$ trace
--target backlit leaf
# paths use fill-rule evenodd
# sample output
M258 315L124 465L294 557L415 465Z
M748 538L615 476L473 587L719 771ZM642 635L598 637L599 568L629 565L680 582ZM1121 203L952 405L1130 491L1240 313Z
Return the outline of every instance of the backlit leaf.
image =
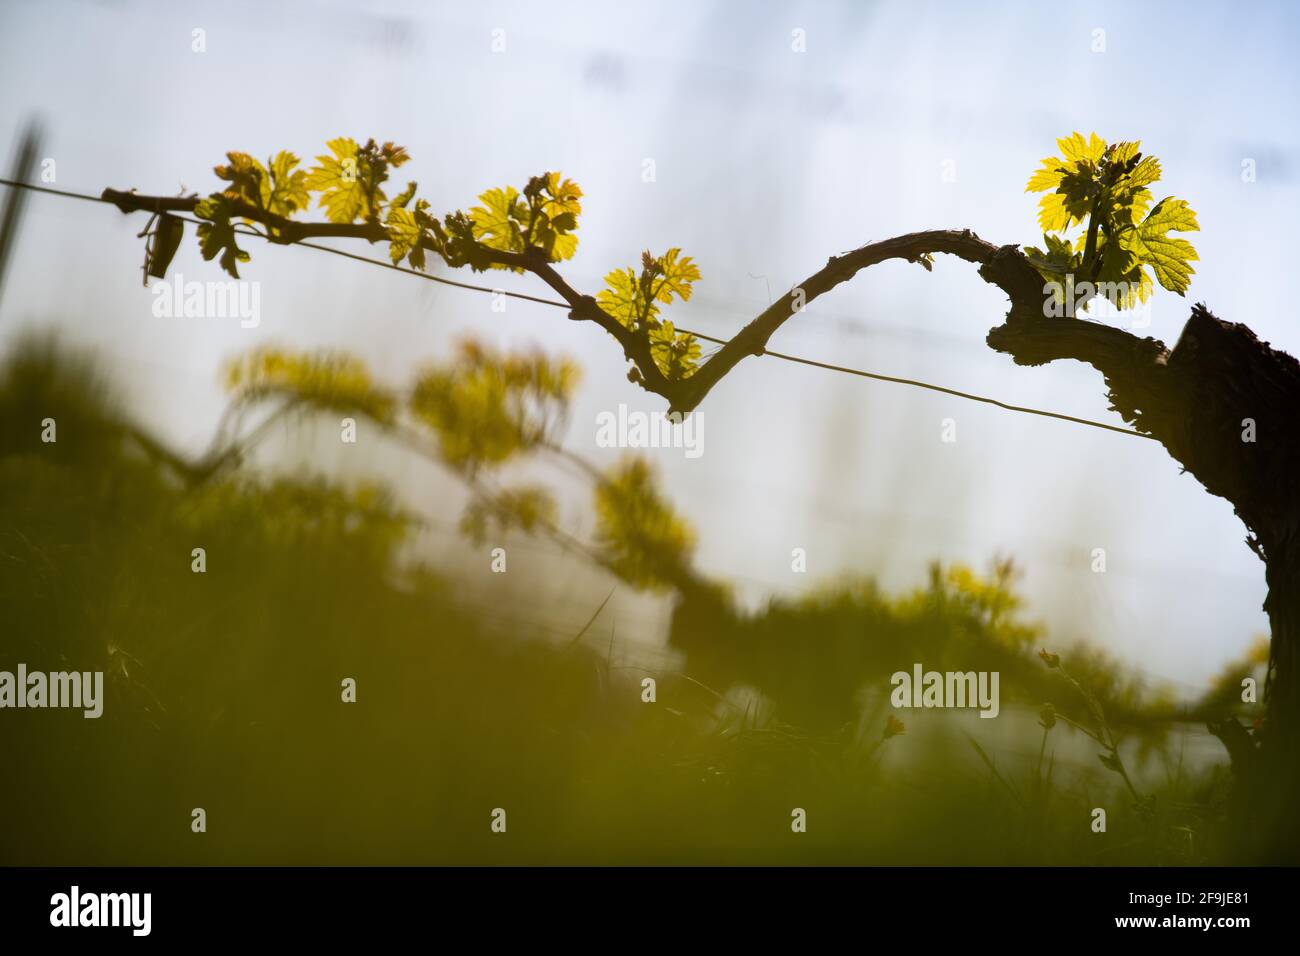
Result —
M523 252L525 247L522 228L528 217L528 206L513 186L504 189L492 188L481 194L479 198L483 205L474 207L469 211L476 240L492 249L508 252Z
M652 301L647 302L637 277L631 268L613 270L605 276L606 287L597 294L597 302L601 308L628 328L635 328L644 320L654 319L658 312L658 306Z
M1066 165L1064 161L1058 157L1049 157L1041 160L1041 168L1032 175L1025 188L1025 192L1040 192L1046 190L1054 190L1060 183L1061 179L1064 174Z
M423 270L426 265L425 249L422 244L433 221L431 216L427 213L428 203L421 198L412 210L404 207L410 196L404 193L400 203L396 201L390 205L385 225L390 243L390 258L395 265L407 258L412 268Z
M327 145L333 155L321 155L316 157L318 165L309 172L304 183L306 189L322 192L318 204L324 208L330 221L338 223L352 223L360 216L368 216L371 210L367 187L362 178L357 143L347 136L328 141ZM380 191L378 199L385 198Z
M1062 156L1068 161L1086 161L1097 162L1102 158L1106 144L1093 132L1085 139L1083 135L1076 131L1069 137L1058 139L1057 143L1062 152Z
M542 209L553 220L562 215L566 214L573 217L573 224L566 227L571 230L576 227L576 218L581 212L581 190L576 183L568 179L563 179L559 172L548 172L546 176L545 199Z
M209 261L218 256L221 267L235 279L239 279L237 263L250 261L249 254L238 247L231 217L232 213L231 201L225 194L215 194L205 200L199 201L195 207L195 215L205 221L199 224L196 231L199 239L201 253L204 259Z
M1200 230L1194 213L1185 201L1169 197L1157 204L1143 222L1124 234L1120 242L1143 262L1151 265L1157 280L1165 288L1181 295L1188 289L1194 270L1189 263L1200 258L1191 243L1184 239L1169 236L1170 231L1186 232Z
M694 282L699 280L701 276L700 270L690 256L680 256L681 249L675 247L669 249L659 260L659 266L662 272L662 278L655 288L655 299L666 304L671 302L674 292L684 301L690 299Z
M1046 251L1030 247L1025 250L1032 266L1062 290L1070 290L1076 281L1087 281L1118 308L1130 308L1149 297L1154 285L1148 266L1161 286L1181 294L1188 288L1197 254L1189 242L1168 233L1198 229L1195 216L1185 201L1167 198L1153 208L1150 187L1162 175L1159 159L1141 154L1139 141L1105 144L1095 133L1085 137L1077 132L1057 141L1063 156L1044 159L1025 187L1028 192L1050 191L1040 199L1038 219L1047 243ZM1087 228L1073 240L1053 239L1052 233L1063 233L1077 225Z
M666 378L674 381L689 377L695 370L702 351L695 336L689 333L678 333L670 321L664 321L650 331L651 353L657 365Z
M228 198L244 202L256 207L262 207L262 192L267 176L267 171L258 160L249 154L236 151L227 152L228 164L214 167L214 171L217 176L231 184L222 194Z
M297 211L308 208L310 198L306 185L307 171L296 168L300 161L294 153L282 151L272 158L269 167L269 178L263 177L261 194L263 207L275 215L290 217Z

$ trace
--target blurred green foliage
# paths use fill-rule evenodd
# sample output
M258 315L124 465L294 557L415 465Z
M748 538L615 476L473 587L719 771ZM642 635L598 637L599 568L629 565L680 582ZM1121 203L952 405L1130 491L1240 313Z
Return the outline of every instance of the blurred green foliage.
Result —
M1009 560L984 573L935 563L924 585L897 596L856 578L747 614L691 565L694 534L637 459L591 475L598 524L590 556L632 587L668 587L677 601L669 644L684 660L650 672L609 657L610 622L599 616L588 640L557 643L526 625L507 637L462 596L464 569L427 567L407 556L413 520L383 487L304 476L257 477L240 467L187 468L127 416L91 360L39 338L15 346L0 369L0 666L106 671L107 704L99 721L70 710L0 712L6 786L0 789L0 864L532 862L1138 864L1222 861L1230 851L1221 823L1223 769L1181 761L1177 707L1095 650L1056 647L1088 700L1036 655L1047 635L1022 617ZM343 355L258 351L229 365L235 407L272 399L367 414L393 428L420 427L452 471L478 483L504 460L549 449L578 371L567 363L467 346L448 363L427 367L407 393L377 385L363 366ZM890 710L887 677L920 661L929 669L1001 671L1004 716ZM467 522L501 520L520 533L559 532L544 489L484 492L473 499ZM1095 703L1135 773L1140 801L1097 759L1087 733ZM1232 667L1210 696L1231 710ZM1108 807L1108 834L1090 832L1091 807ZM491 834L488 814L505 807L509 833ZM191 808L206 808L208 833L190 832ZM808 833L791 833L792 808L808 811ZM357 680L357 704L340 702L342 678ZM58 443L39 441L44 418L57 419ZM206 549L207 573L191 572L194 547ZM642 701L644 676L658 679L655 703ZM520 599L518 618L538 616Z

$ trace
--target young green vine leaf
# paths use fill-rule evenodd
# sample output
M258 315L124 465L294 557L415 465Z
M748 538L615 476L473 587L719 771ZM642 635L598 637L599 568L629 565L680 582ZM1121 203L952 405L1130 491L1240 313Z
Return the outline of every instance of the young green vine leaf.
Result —
M318 204L324 208L328 219L336 223L351 223L360 218L366 221L376 220L387 197L381 185L387 180L389 168L398 168L410 158L405 149L387 141L381 147L372 139L360 148L352 138L340 137L326 143L333 156L317 156L318 165L310 171L305 180L306 189L322 192Z
M221 267L235 279L239 279L237 263L250 261L250 255L238 246L234 226L231 219L234 214L230 198L219 192L198 203L194 209L196 217L203 221L196 227L202 257L209 261L218 256Z
M1196 216L1184 200L1168 197L1153 205L1150 188L1162 175L1159 160L1141 153L1139 141L1108 144L1092 132L1087 138L1077 132L1057 141L1062 155L1045 158L1029 180L1025 192L1045 192L1039 204L1039 225L1044 231L1045 249L1025 247L1030 262L1052 287L1058 299L1069 298L1079 307L1094 296L1103 296L1118 309L1128 309L1148 299L1155 283L1182 296L1188 290L1198 255L1189 241L1169 234L1199 230ZM1075 226L1086 227L1076 238L1066 235ZM1087 285L1087 291L1076 297L1074 289Z
M260 223L273 241L293 242L304 234L293 222L296 214L309 209L313 192L330 223L346 229L329 234L387 240L390 261L425 271L430 250L452 268L526 270L519 257L532 256L535 262L554 263L573 258L578 246L577 232L583 193L577 183L552 170L530 178L521 191L513 186L488 189L479 195L479 205L438 218L425 199L416 197L416 181L390 200L384 188L390 172L410 159L404 147L369 140L362 146L350 137L338 137L327 142L329 154L320 155L311 170L300 170L298 156L283 150L262 163L248 153L229 151L227 163L214 169L227 188L195 203L201 252L206 260L220 257L220 264L233 278L250 255L237 245L238 223ZM662 306L689 299L701 273L693 259L674 246L660 256L643 253L640 273L631 268L611 271L595 302L615 320L642 339L642 348L669 382L691 377L698 367L702 349L693 334L679 332L659 315Z
M282 151L270 159L266 167L250 154L234 151L227 153L229 165L213 167L217 177L232 183L223 193L227 198L243 201L278 216L290 217L297 211L308 207L310 199L305 183L307 176L306 171L298 169L299 159L292 152Z
M597 296L597 304L627 328L647 336L651 345L651 354L660 370L670 381L686 378L696 369L701 350L696 338L688 333L677 333L671 322L659 320L660 304L671 304L675 295L683 301L690 300L694 282L701 278L700 270L691 257L681 255L681 249L674 247L657 258L647 251L642 254L642 268L639 275L630 267L612 271L605 276L606 287Z

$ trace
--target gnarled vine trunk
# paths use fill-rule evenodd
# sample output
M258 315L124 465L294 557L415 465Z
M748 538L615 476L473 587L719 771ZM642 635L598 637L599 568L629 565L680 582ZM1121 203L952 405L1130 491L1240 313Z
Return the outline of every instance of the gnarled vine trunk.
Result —
M1112 407L1135 427L1160 441L1174 458L1212 493L1228 500L1247 528L1247 543L1265 563L1268 596L1264 605L1271 624L1271 648L1264 720L1249 732L1235 727L1233 817L1244 844L1236 849L1249 859L1294 862L1300 849L1300 361L1261 342L1246 325L1219 320L1202 305L1196 304L1174 348L1109 327L1073 319L1044 318L1042 284L1015 247L1002 247L981 266L981 274L1007 291L1013 302L1005 323L989 332L988 345L1029 366L1066 358L1087 362L1103 373ZM1227 743L1222 727L1212 728Z

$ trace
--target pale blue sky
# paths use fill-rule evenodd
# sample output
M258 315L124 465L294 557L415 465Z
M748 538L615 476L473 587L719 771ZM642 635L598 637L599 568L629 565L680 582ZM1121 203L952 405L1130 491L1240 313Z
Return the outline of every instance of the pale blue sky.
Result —
M313 155L334 135L397 140L415 157L400 178L416 178L436 210L470 206L479 191L558 167L586 190L580 249L565 275L593 293L606 270L633 262L642 248L684 247L704 271L696 299L667 313L681 325L724 336L835 252L924 227L968 227L996 242L1035 242L1035 197L1022 193L1029 172L1072 129L1142 142L1165 166L1159 190L1188 199L1200 217L1197 271L1188 300L1158 292L1150 333L1172 343L1195 300L1296 354L1300 340L1285 278L1297 197L1297 15L1293 4L1121 3L219 3L5 2L0 5L0 137L11 143L27 116L41 114L60 187L97 193L106 185L167 193L214 188L211 168L228 149ZM803 590L820 577L853 571L877 574L890 587L919 583L932 556L981 563L998 551L1022 559L1032 611L1061 639L1089 637L1146 671L1196 687L1265 628L1263 572L1227 502L1211 498L1154 443L767 360L747 360L707 400L703 457L658 451L668 492L700 529L702 567L739 580L748 599ZM215 372L224 357L259 342L352 348L394 380L468 331L505 345L536 343L579 357L588 370L567 441L598 461L615 454L594 446L595 414L624 402L639 410L661 408L626 381L618 348L593 326L566 322L561 311L514 302L502 316L484 298L299 250L247 245L254 257L243 274L262 283L262 324L154 318L139 275L141 219L86 204L33 196L0 308L0 336L32 324L57 324L116 359L134 405L178 444L197 449L209 438L222 405ZM964 263L940 260L933 274L899 263L876 268L816 302L772 342L784 351L1119 423L1106 409L1099 375L1076 364L1024 369L982 345L1005 301ZM421 467L374 448L360 466L326 443L299 448L313 468L382 469L426 512L454 520L454 489ZM600 581L569 577L549 590L551 619L565 627L605 594ZM664 619L661 605L620 595L629 630L651 632ZM189 237L172 267L189 278L220 278ZM521 571L540 579L556 568L546 551L521 549ZM445 535L428 543L443 559L479 560ZM809 575L790 573L790 548L808 549ZM1106 547L1110 571L1091 574L1089 553ZM957 419L957 444L939 442L941 419ZM1256 159L1258 182L1242 183L1242 159ZM193 28L206 30L207 52L191 52ZM806 53L791 51L793 29L806 31ZM506 52L491 52L493 29L505 30ZM644 159L655 160L656 182L641 181ZM1105 30L1105 52L1093 52L1094 29Z

